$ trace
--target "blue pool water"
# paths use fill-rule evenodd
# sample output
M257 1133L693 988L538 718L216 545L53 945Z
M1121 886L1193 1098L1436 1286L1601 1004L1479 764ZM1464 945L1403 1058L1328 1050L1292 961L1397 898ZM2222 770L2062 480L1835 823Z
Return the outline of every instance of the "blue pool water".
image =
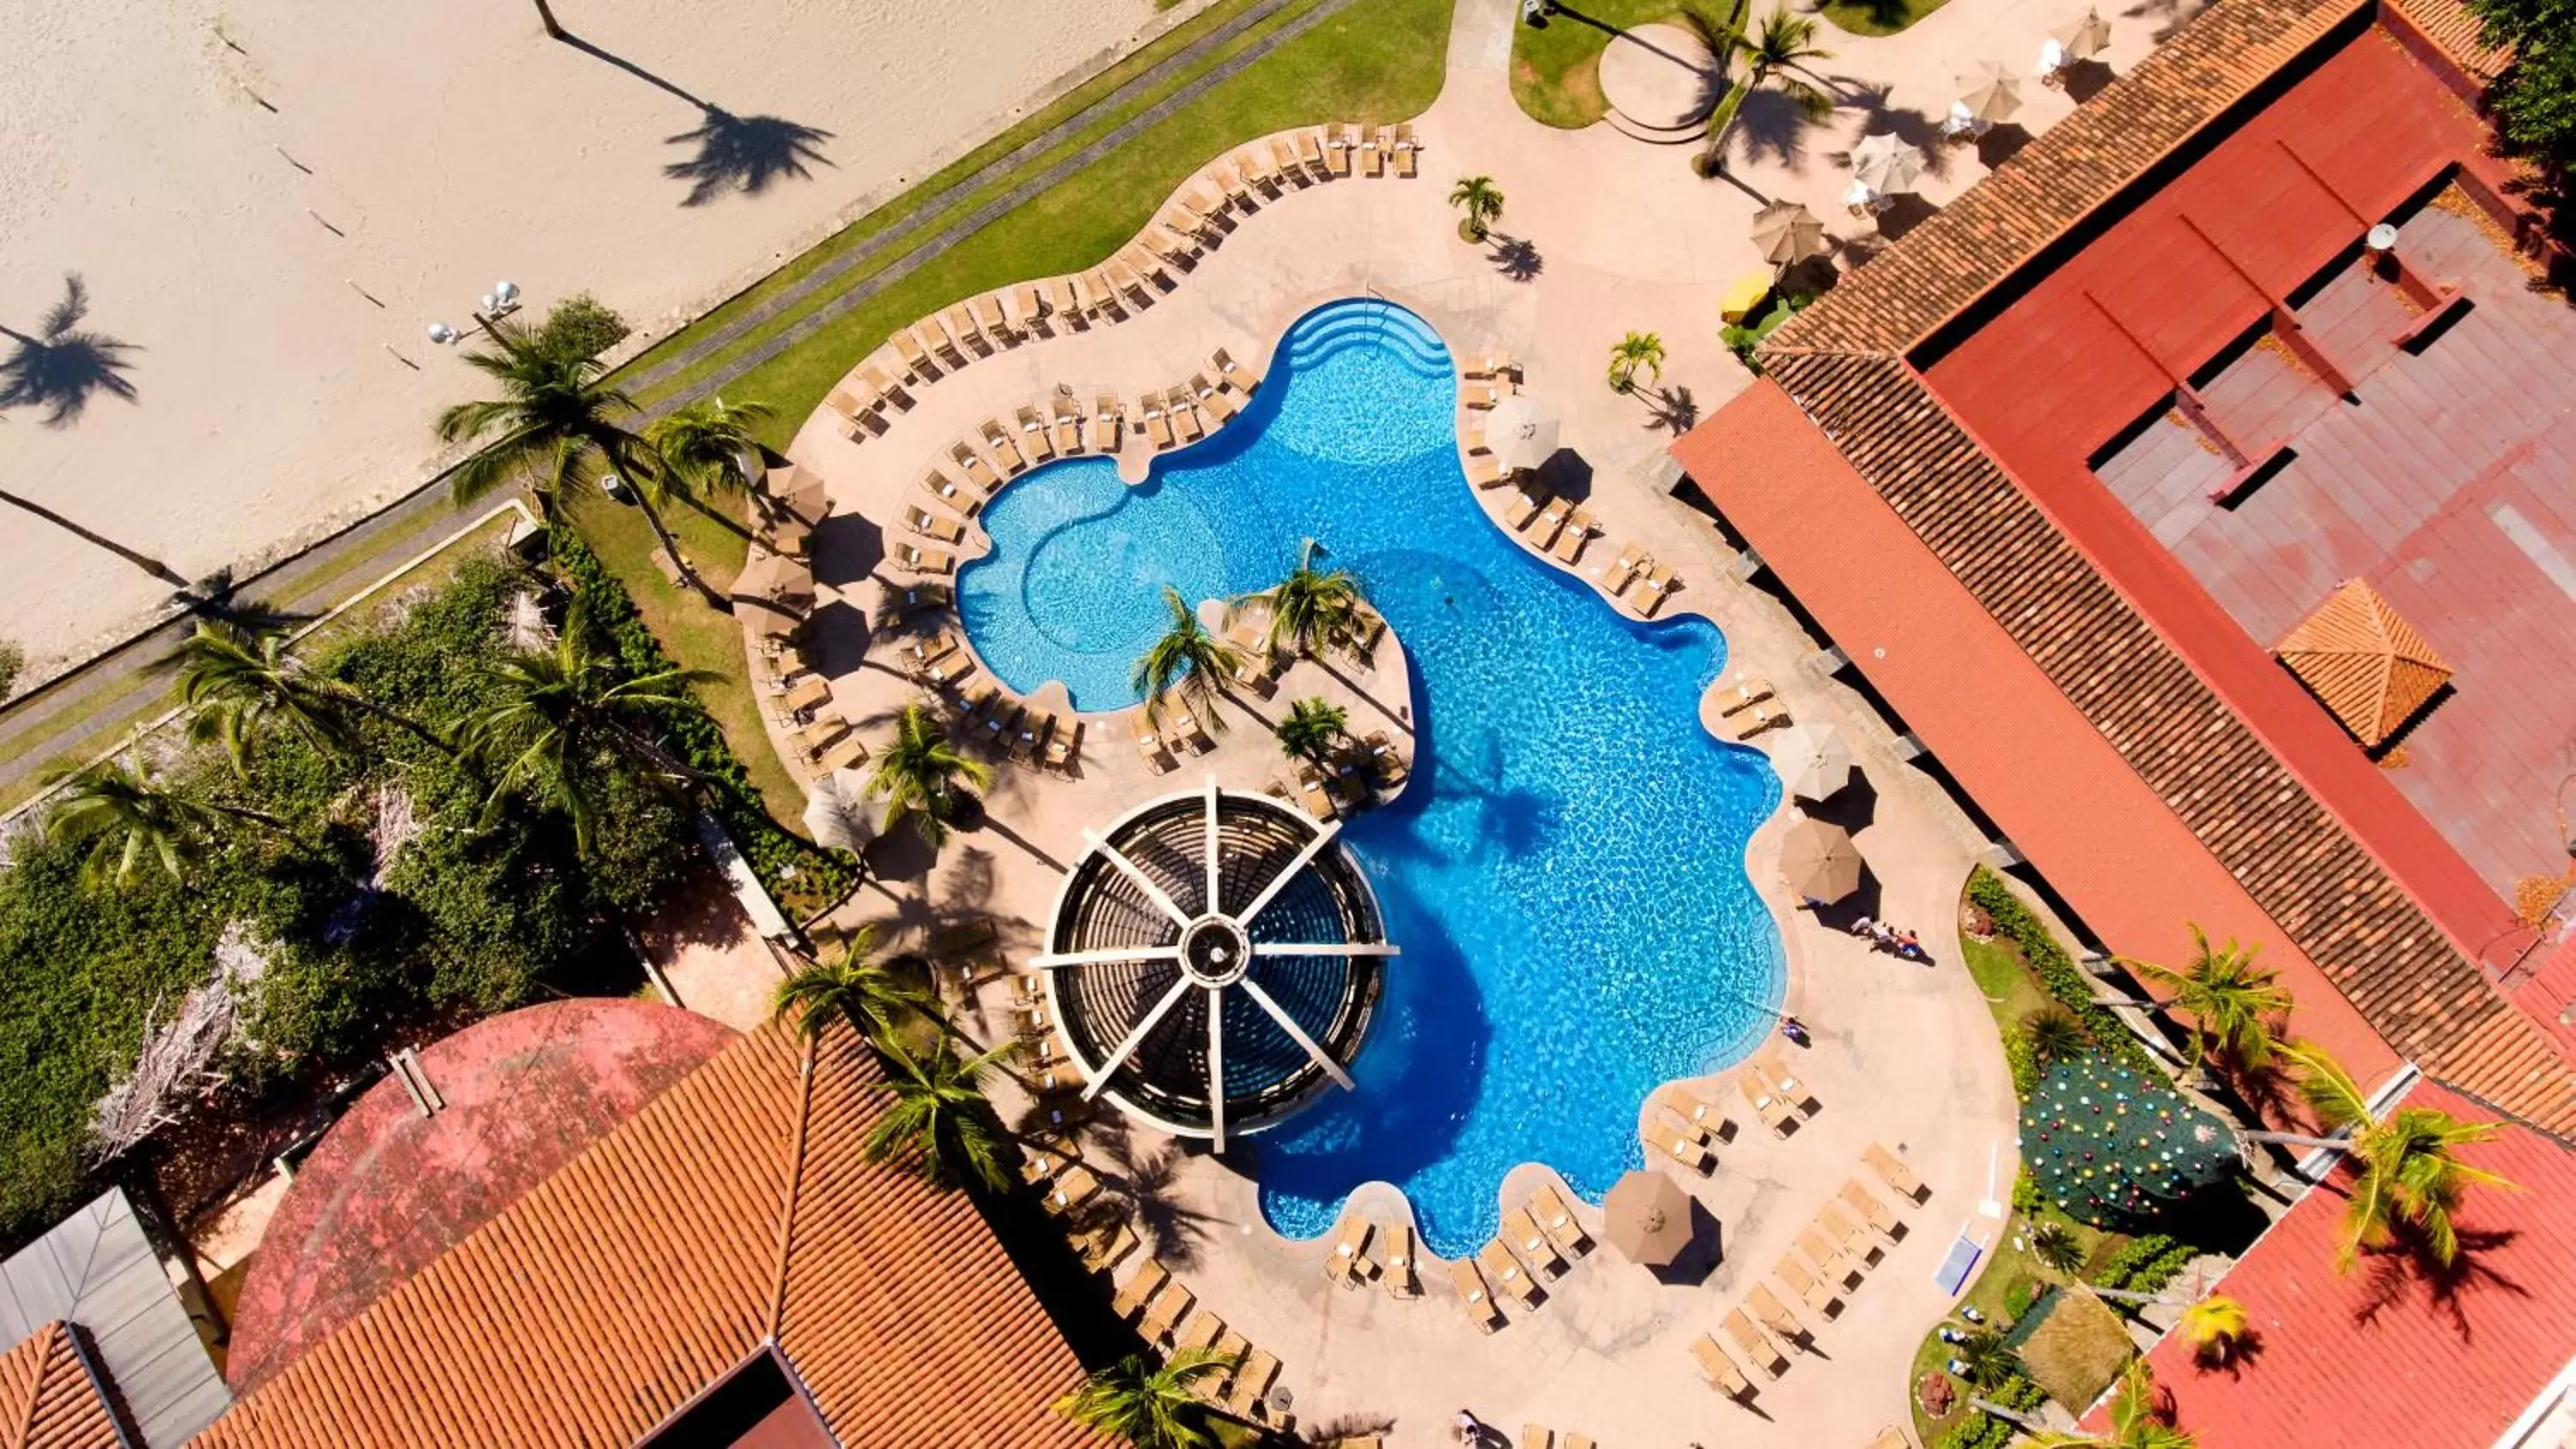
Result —
M1696 724L1696 703L1723 663L1723 637L1698 619L1639 625L1616 616L1591 590L1525 554L1481 512L1456 460L1453 371L1438 335L1408 312L1377 302L1322 307L1291 328L1246 418L1158 464L1152 482L1129 489L1105 459L1060 463L1013 482L983 515L996 548L960 577L960 606L971 641L995 674L1018 691L1059 679L1084 711L1131 705L1130 664L1164 627L1163 584L1193 601L1268 587L1310 536L1360 578L1404 647L1415 678L1416 774L1399 802L1354 819L1341 836L1368 869L1401 954L1348 1092L1331 1091L1257 1140L1263 1204L1274 1226L1295 1238L1326 1232L1353 1186L1384 1179L1409 1195L1434 1253L1469 1253L1496 1230L1500 1178L1521 1161L1545 1161L1594 1202L1643 1156L1633 1130L1641 1100L1657 1083L1714 1069L1751 1049L1782 991L1781 945L1741 865L1748 834L1777 801L1778 783L1759 753L1714 741Z

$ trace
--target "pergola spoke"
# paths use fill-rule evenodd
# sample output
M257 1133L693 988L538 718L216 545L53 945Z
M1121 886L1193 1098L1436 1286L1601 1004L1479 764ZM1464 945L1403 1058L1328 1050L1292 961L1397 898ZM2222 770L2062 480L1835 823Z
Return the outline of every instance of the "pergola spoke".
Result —
M1283 1030L1336 1082L1345 1089L1352 1089L1355 1085L1345 1070L1255 981L1248 974L1237 984L1269 1013Z
M1086 829L1083 834L1086 843L1114 865L1144 892L1149 899L1181 926L1186 927L1193 921L1144 870L1115 847L1092 831Z
M1043 954L1032 958L1028 963L1031 969L1044 970L1065 967L1121 963L1135 961L1178 961L1181 949L1176 945L1160 945L1093 949L1081 951Z
M1400 947L1391 943L1281 943L1255 942L1252 947L1253 955L1262 957L1293 956L1392 957L1400 954Z
M1259 914L1291 880L1311 862L1338 833L1340 821L1329 821L1322 824L1313 838L1268 882L1251 902L1234 916L1248 929Z
M1225 1093L1222 1058L1222 1021L1223 989L1211 986L1208 990L1208 1048L1209 1100L1214 1150L1222 1154L1225 1144Z
M1108 1057L1103 1060L1082 1093L1084 1100L1095 1100L1116 1071L1141 1044L1144 1039L1183 998L1193 985L1191 979L1184 973Z
M1204 911L1213 915L1221 909L1221 839L1219 831L1219 791L1215 775L1211 773L1206 777L1204 798L1205 858L1205 890Z

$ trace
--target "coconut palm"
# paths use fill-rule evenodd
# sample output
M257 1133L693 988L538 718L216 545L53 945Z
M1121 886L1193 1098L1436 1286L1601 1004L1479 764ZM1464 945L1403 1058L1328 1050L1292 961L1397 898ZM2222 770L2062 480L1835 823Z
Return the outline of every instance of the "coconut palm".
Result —
M1287 755L1321 766L1327 765L1336 747L1348 737L1348 716L1345 710L1319 697L1293 701L1289 711L1274 728L1274 733Z
M2123 959L2121 965L2164 993L2151 996L2144 1004L2156 1011L2179 1010L2192 1018L2189 1060L2197 1064L2212 1047L2239 1064L2255 1068L2269 1063L2274 1044L2274 1023L2284 1017L2293 1003L2289 991L2277 983L2275 972L2258 964L2259 947L2242 948L2232 939L2215 948L2200 926L2190 926L2195 946L2191 964L2179 971L2146 961Z
M2026 1417L2008 1412L1999 1414L2032 1431L2034 1444L2041 1449L2196 1449L2196 1436L2165 1421L2151 1369L2143 1357L2132 1357L2125 1366L2110 1411L2110 1432L2106 1434L2065 1433L2045 1429ZM1995 1407L1976 1400L1976 1406L1996 1414Z
M1091 1375L1083 1386L1055 1404L1056 1411L1081 1424L1119 1438L1140 1449L1212 1449L1217 1443L1203 1394L1236 1365L1237 1356L1207 1348L1178 1350L1158 1364L1135 1354Z
M1977 1388L1993 1389L2024 1373L2024 1367L2016 1352L2005 1343L2003 1332L1991 1326L1969 1329L1952 1346L1952 1355L1961 1363L1960 1375Z
M1748 39L1739 28L1727 34L1729 61L1741 67L1736 79L1707 121L1708 145L1698 164L1705 173L1724 171L1726 142L1743 103L1755 91L1768 85L1792 101L1812 121L1831 111L1831 97L1800 75L1809 63L1833 58L1831 52L1815 47L1816 21L1779 7L1763 18L1756 33Z
M1167 631L1136 660L1131 677L1134 689L1143 697L1146 721L1159 726L1167 703L1176 695L1211 732L1222 732L1226 724L1212 707L1224 688L1222 682L1242 664L1240 652L1211 636L1188 603L1173 586L1165 585L1162 594L1171 619Z
M751 427L772 417L775 410L760 401L727 403L721 397L680 407L648 424L642 437L661 463L654 486L658 498L684 497L701 501L706 495L746 488L751 480L741 460L758 447Z
M457 735L465 756L494 779L484 815L492 820L511 797L530 796L563 812L573 827L577 849L588 853L605 784L600 771L612 762L622 762L669 786L694 785L699 776L656 742L655 734L668 712L697 708L690 685L714 681L709 672L672 668L630 677L597 640L578 597L552 647L501 658L486 669L498 700L462 722Z
M2095 1043L2079 1015L2062 1003L2052 1003L2024 1015L2020 1027L2033 1055L2041 1065L2046 1066L2080 1058L2093 1051Z
M2337 1151L2351 1157L2358 1177L2350 1195L2336 1259L2337 1272L2350 1272L2362 1247L2388 1244L2401 1230L2418 1236L2435 1261L2446 1267L2455 1262L2459 1247L2454 1214L2472 1186L2515 1187L2507 1179L2459 1160L2457 1148L2492 1139L2502 1128L2498 1122L2466 1122L2433 1107L2401 1107L2383 1117L2372 1110L2366 1093L2329 1053L2312 1043L2294 1042L2276 1049L2300 1071L2300 1092L2323 1124L2344 1134L2336 1138L2258 1131L2244 1132L2246 1140Z
M960 807L975 798L967 787L988 788L993 777L990 767L961 753L950 744L936 715L920 701L907 702L897 719L894 737L880 749L866 788L867 796L888 802L881 829L887 833L908 818L923 841L934 850L944 842Z
M1345 569L1319 570L1314 563L1319 547L1317 541L1309 537L1302 542L1297 563L1281 581L1265 592L1243 596L1229 603L1229 620L1256 602L1266 605L1269 618L1263 648L1271 659L1297 655L1318 656L1331 644L1355 638L1355 625L1366 598L1357 577Z
M1459 231L1465 240L1480 243L1486 239L1491 223L1502 215L1505 198L1489 176L1479 175L1458 180L1450 195L1449 203L1464 212Z
M915 1161L926 1180L936 1187L955 1187L969 1177L994 1191L1005 1190L1010 1182L1002 1161L1005 1134L981 1086L986 1073L1015 1050L1012 1044L962 1060L942 1041L917 1060L892 1041L880 1039L879 1047L889 1062L887 1081L893 1098L862 1139L862 1152L871 1162Z
M1648 371L1652 380L1659 380L1665 350L1658 334L1630 332L1613 347L1608 372L1609 382L1615 391L1626 395L1634 390L1637 371L1642 368Z
M2177 1319L2177 1329L2193 1350L2196 1359L2207 1366L2223 1366L2250 1338L2252 1329L2249 1317L2242 1303L2225 1295L2211 1295L2187 1307Z
M63 299L45 314L34 333L24 333L0 324L0 334L15 344L0 362L0 409L35 407L45 409L44 426L61 429L76 422L93 396L102 391L132 403L138 391L122 374L131 366L124 356L136 348L116 339L80 328L90 306L85 284L78 272L65 274Z
M818 1039L832 1020L841 1018L873 1041L892 1040L899 1021L907 1014L938 1020L937 1008L930 998L907 984L909 972L920 969L919 957L897 956L881 961L873 959L878 942L879 926L873 922L860 925L834 963L812 962L779 983L773 1002L772 1016L794 1016L800 1033L808 1042Z
M428 725L376 702L348 683L309 673L288 654L289 642L283 629L205 619L173 654L182 702L194 712L188 730L192 742L222 744L238 772L246 769L246 747L261 730L274 727L299 737L316 748L335 753L347 751L355 743L354 717L362 714L388 722L444 753L454 754L454 747Z
M2073 1233L2061 1224L2043 1223L2029 1229L2028 1240L2031 1252L2044 1266L2061 1275L2072 1275L2081 1265L2085 1256L2084 1249Z
M276 816L251 808L208 799L162 785L143 772L110 760L85 767L51 772L46 782L61 792L45 822L49 838L90 844L81 868L84 883L94 886L112 881L118 887L130 886L146 865L156 865L174 881L182 880L199 849L218 833L223 818L247 819L282 833L286 827Z

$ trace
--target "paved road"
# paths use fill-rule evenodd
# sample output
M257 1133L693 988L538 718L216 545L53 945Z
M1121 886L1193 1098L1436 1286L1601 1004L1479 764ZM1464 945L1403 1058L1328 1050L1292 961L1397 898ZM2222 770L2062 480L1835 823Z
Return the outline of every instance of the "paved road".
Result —
M893 285L973 233L1060 183L1356 0L1324 0L1090 143L928 235L923 231L946 207L1063 143L1068 127L1040 135L939 191L894 227L848 250L719 330L620 379L630 391L642 391L770 324L792 319L706 380L708 391L721 387ZM109 746L163 691L156 665L184 636L190 621L181 615L97 657L74 672L0 709L0 801L19 799L29 778L54 759L95 755ZM290 612L319 613L461 527L471 515L452 504L443 477L301 553L237 583L236 594ZM1294 0L1261 0L1137 74L1096 104L1112 108L1169 81ZM888 264L855 284L834 290L853 270L882 257Z

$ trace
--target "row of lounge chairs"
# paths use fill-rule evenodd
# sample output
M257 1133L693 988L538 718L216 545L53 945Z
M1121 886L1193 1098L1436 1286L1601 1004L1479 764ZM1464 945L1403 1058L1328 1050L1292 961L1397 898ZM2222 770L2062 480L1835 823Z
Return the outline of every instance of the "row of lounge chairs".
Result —
M1252 1346L1242 1333L1231 1330L1158 1260L1148 1257L1116 1292L1111 1306L1121 1319L1132 1319L1149 1346L1180 1351L1206 1348L1233 1362L1231 1369L1203 1377L1195 1387L1200 1396L1241 1418L1265 1423L1270 1418L1268 1400L1282 1370L1277 1356Z
M1347 1289L1374 1282L1399 1300L1420 1297L1417 1235L1409 1221L1385 1226L1381 1239L1379 1224L1355 1214L1344 1218L1328 1251L1323 1270L1326 1280ZM1371 1247L1383 1247L1383 1256L1372 1258Z
M959 725L962 736L1016 763L1070 776L1076 769L1084 727L1080 719L1061 720L1051 711L1031 706L1004 693L998 686L988 681L967 697Z
M1641 1136L1650 1154L1668 1160L1693 1173L1705 1175L1714 1170L1717 1146L1734 1140L1737 1130L1734 1121L1713 1103L1686 1087L1673 1083L1658 1090L1649 1100L1649 1115Z
M1595 575L1605 592L1615 601L1623 601L1641 617L1652 618L1658 613L1665 598L1679 587L1672 565L1659 563L1640 546L1631 545Z
M1174 766L1174 758L1181 753L1204 754L1214 749L1215 741L1186 706L1174 703L1164 710L1164 717L1158 722L1150 718L1142 705L1132 714L1133 734L1140 756L1155 775L1167 774Z
M1500 1236L1488 1241L1472 1258L1460 1258L1449 1265L1452 1281L1471 1324L1490 1334L1508 1323L1493 1295L1498 1291L1526 1310L1533 1310L1548 1297L1538 1278L1542 1272L1557 1278L1570 1270L1572 1260L1589 1252L1593 1244L1561 1193L1551 1184L1541 1186L1519 1207L1504 1215Z
M1693 1355L1714 1389L1748 1405L1757 1387L1736 1360L1750 1366L1764 1381L1788 1372L1791 1353L1815 1353L1816 1326L1839 1318L1847 1295L1858 1288L1908 1230L1900 1212L1852 1177L1796 1236L1794 1249L1781 1254L1772 1277L1804 1306L1811 1318L1803 1320L1786 1306L1771 1280L1756 1280L1720 1324L1735 1351L1732 1358L1714 1333L1704 1333L1692 1346ZM1907 1205L1919 1205L1929 1195L1913 1169L1879 1143L1871 1143L1862 1158Z
M1522 533L1534 548L1570 565L1579 562L1585 543L1602 531L1590 511L1562 497L1524 483L1505 506L1506 521L1517 532Z
M1767 680L1748 675L1720 688L1715 698L1721 718L1731 720L1738 740L1748 740L1766 730L1790 724L1790 715L1778 700L1774 688Z
M1559 1434L1547 1427L1534 1424L1526 1424L1516 1449L1597 1449L1596 1442L1589 1436L1578 1433Z
M1775 1137L1785 1138L1799 1129L1805 1119L1822 1108L1804 1082L1788 1070L1773 1053L1765 1051L1736 1072L1737 1088Z

